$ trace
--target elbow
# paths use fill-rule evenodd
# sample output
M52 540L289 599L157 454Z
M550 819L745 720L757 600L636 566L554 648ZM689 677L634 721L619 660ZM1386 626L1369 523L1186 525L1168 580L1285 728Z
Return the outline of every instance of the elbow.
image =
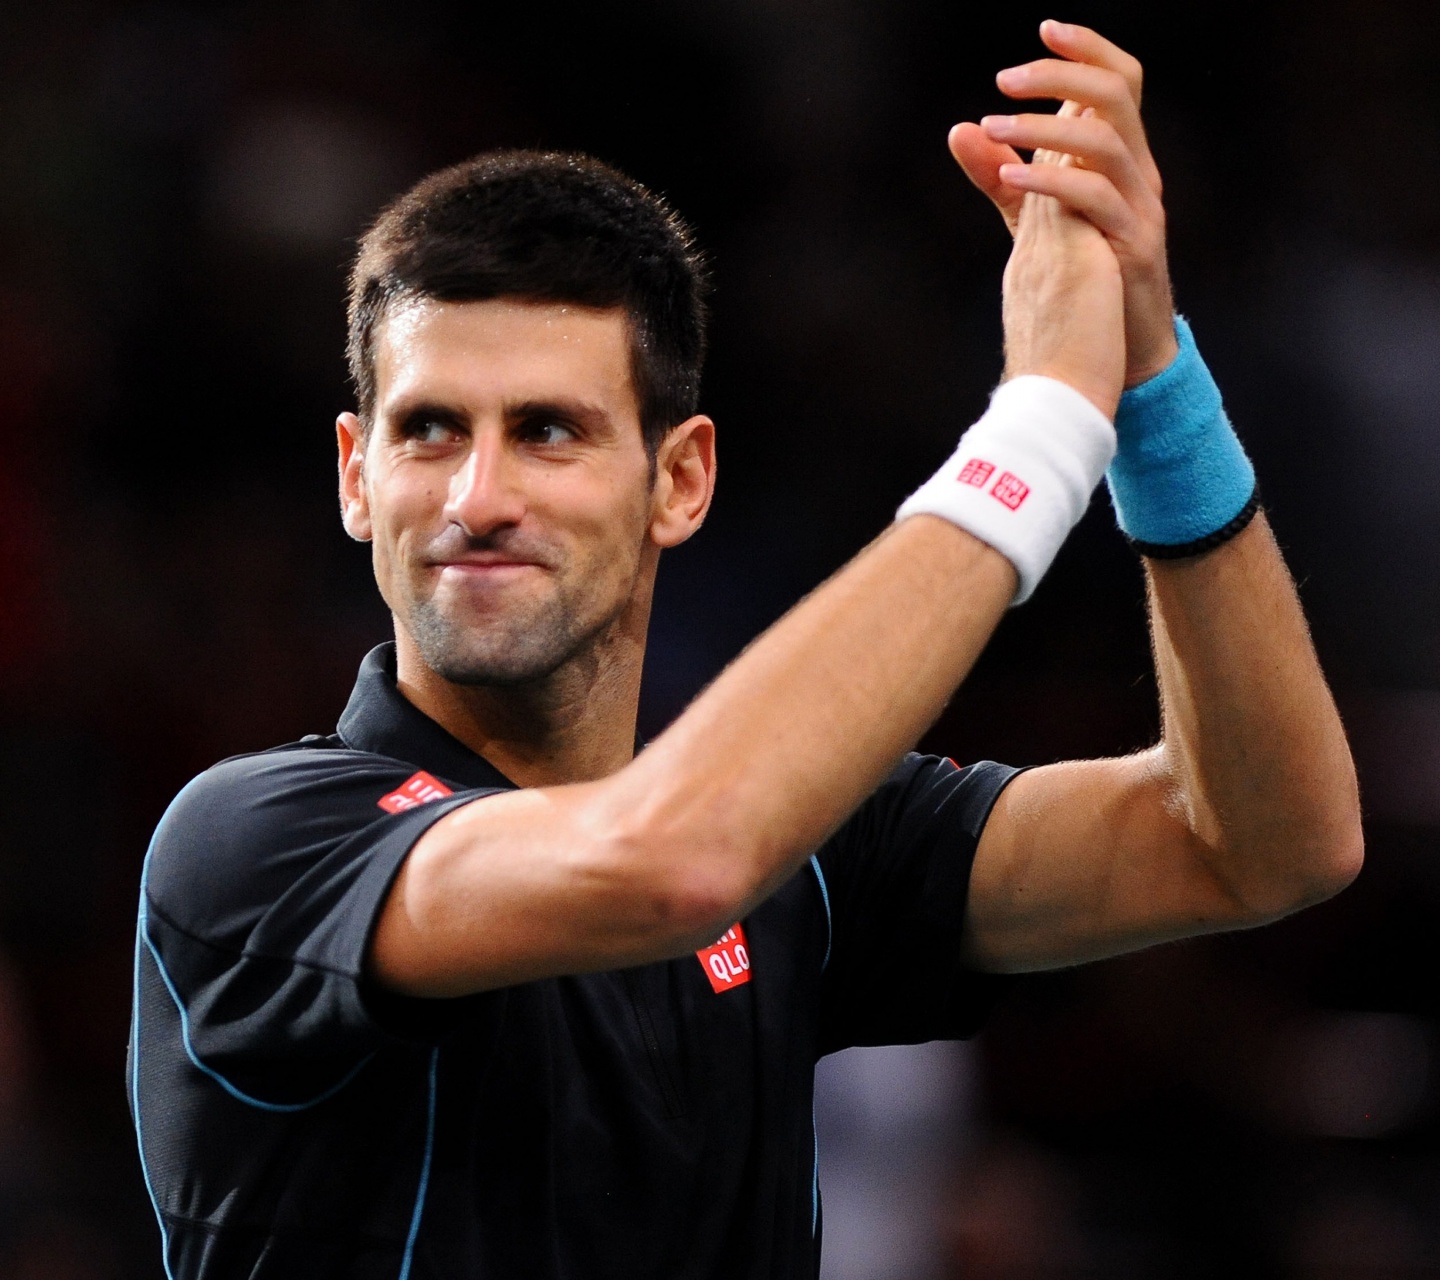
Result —
M1281 914L1318 904L1336 895L1353 883L1362 869L1364 858L1364 838L1358 822L1353 830L1334 834L1311 848L1311 853L1292 891L1291 900Z
M1336 812L1332 812L1328 823L1314 839L1309 863L1311 871L1308 900L1303 905L1324 900L1337 894L1354 882L1363 868L1365 838L1358 792L1352 771L1347 801Z
M1334 896L1354 882L1363 868L1365 839L1358 809L1352 822L1330 839L1317 871L1314 892L1316 902Z
M783 834L759 820L731 777L676 777L666 770L657 775L643 755L629 770L596 786L582 822L581 855L599 879L598 887L615 919L627 919L657 947L677 956L711 944L780 883L794 864Z
M696 839L692 833L683 839L642 818L603 839L591 865L605 885L601 895L610 899L616 918L628 919L637 933L648 938L651 946L675 956L708 945L739 919L755 898L755 886L747 870L754 860L741 848L716 837Z
M643 871L627 878L628 886L621 891L632 911L638 906L643 915L636 923L641 933L648 935L656 951L675 956L710 945L743 915L751 900L745 881L731 868L700 856L659 864L647 859Z
M1267 923L1329 899L1348 887L1358 877L1364 862L1364 835L1357 815L1354 821L1310 837L1286 840L1278 857L1262 858L1245 858L1247 865L1269 867L1268 871L1231 882L1231 894L1242 922L1249 924Z
M740 878L728 869L699 866L677 868L666 878L661 890L660 908L669 934L674 937L676 946L682 953L709 945L744 914L750 896Z

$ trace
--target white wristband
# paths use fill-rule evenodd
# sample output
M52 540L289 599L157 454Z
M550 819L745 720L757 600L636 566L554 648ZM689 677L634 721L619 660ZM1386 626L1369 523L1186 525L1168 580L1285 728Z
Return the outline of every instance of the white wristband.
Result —
M1082 517L1117 448L1113 423L1084 395L1062 381L1038 375L1022 375L1002 384L993 394L988 411L965 433L952 457L898 509L896 520L923 513L937 515L963 528L1001 552L1015 566L1020 580L1013 604L1029 598L1074 524Z

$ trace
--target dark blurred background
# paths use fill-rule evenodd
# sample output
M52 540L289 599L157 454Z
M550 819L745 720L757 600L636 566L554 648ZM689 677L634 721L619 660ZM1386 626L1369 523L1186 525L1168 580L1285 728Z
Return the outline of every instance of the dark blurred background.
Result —
M705 402L722 427L723 481L710 525L663 567L643 717L656 730L749 638L871 536L979 411L1001 367L998 291L1007 238L945 153L947 126L1001 107L993 71L1038 54L1036 23L1049 15L1098 25L1148 64L1147 119L1168 190L1176 288L1251 450L1355 739L1366 788L1370 859L1358 884L1335 901L1275 927L1014 982L976 1043L854 1053L823 1063L819 1102L829 1277L1388 1277L1440 1274L1440 505L1440 453L1430 443L1440 395L1440 8L1423 0L1258 0L1247 7L1076 2L1068 11L935 0L542 0L507 6L451 0L177 4L10 0L0 6L0 1115L0 1276L27 1280L153 1280L162 1273L122 1089L137 878L149 833L175 790L214 759L332 727L362 653L387 633L364 553L336 521L332 419L351 403L342 360L342 278L353 240L382 201L428 170L497 144L592 150L667 194L693 222L715 265L714 331ZM1138 571L1100 497L1033 602L1010 618L931 739L946 754L1029 763L1136 749L1157 729Z

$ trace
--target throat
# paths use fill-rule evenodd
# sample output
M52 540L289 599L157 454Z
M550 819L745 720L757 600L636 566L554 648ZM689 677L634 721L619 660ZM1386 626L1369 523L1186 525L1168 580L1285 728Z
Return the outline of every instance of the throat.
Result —
M621 646L604 645L569 661L547 676L512 684L457 684L431 670L397 627L397 686L402 695L440 726L522 788L590 781L615 773L634 757L642 651L631 655Z

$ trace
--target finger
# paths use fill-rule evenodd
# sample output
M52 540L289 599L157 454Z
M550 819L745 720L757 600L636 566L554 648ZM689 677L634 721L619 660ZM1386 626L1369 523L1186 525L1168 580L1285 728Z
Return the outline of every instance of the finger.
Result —
M995 204L1012 235L1015 229L1024 195L1000 180L999 170L1002 165L1021 162L1014 148L994 140L978 125L969 122L956 125L950 132L948 142L951 153L971 182Z
M1143 81L1143 68L1138 59L1091 29L1080 25L1064 23L1049 19L1040 25L1040 37L1047 47L1062 57L1072 61L1105 68L1118 73L1125 81L1137 108L1141 105Z
M1062 154L1074 156L1087 167L1105 175L1129 202L1137 207L1154 198L1145 176L1115 127L1098 115L1067 115L1022 114L1014 116L986 116L979 124L985 135L996 144L1035 150L1045 155Z
M1069 165L1076 163L1076 157L1067 153L1042 148L1034 151L1030 162ZM1060 117L1070 117L1090 112L1091 108L1083 108L1076 102L1068 100L1062 103L1056 114Z
M1001 180L1021 192L1055 197L1061 205L1085 218L1110 240L1128 246L1136 239L1140 227L1135 212L1111 182L1100 173L1071 166L1032 163L1028 164L1006 164L999 170Z
M1123 77L1111 69L1052 59L1042 59L1001 71L997 76L997 85L1007 96L1018 99L1069 99L1091 108L1114 125L1137 156L1149 157L1148 145L1138 108Z

